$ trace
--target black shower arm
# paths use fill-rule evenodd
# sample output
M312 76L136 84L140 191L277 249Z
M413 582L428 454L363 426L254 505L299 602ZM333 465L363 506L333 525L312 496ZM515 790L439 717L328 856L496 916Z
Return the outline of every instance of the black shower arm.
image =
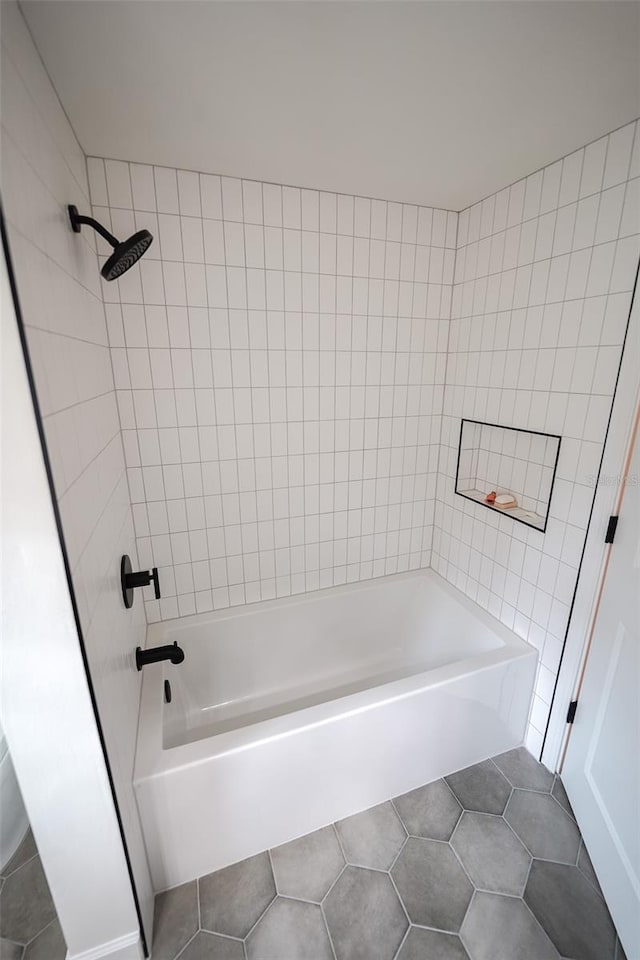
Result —
M74 205L69 205L68 209L69 215L74 232L80 233L80 225L83 224L90 226L95 230L115 249L119 244L119 241L97 221L90 217L80 215L77 209Z

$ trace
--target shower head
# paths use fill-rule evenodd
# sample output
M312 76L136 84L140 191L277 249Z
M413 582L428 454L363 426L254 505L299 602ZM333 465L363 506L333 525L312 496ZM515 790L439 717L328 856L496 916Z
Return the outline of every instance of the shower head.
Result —
M75 205L68 205L68 211L73 231L79 233L83 224L89 225L97 232L115 249L102 267L101 274L105 280L111 281L120 277L142 257L154 239L149 231L143 230L137 232L127 239L121 242L119 241L97 221L92 218L80 215Z
M110 281L118 278L124 273L143 256L153 239L152 235L146 229L137 232L128 239L117 244L112 255L107 260L102 268L101 273L105 280Z

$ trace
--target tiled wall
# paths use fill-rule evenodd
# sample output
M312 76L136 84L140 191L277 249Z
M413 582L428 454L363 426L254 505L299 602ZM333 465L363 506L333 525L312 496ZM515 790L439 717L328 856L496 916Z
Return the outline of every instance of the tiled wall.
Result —
M71 202L88 211L89 197L85 158L51 86L16 4L2 3L2 191L13 259L47 442L95 691L141 898L150 914L152 891L132 785L140 680L132 662L135 647L144 640L145 622L143 604L124 610L118 585L120 554L136 554L115 391L93 232L85 229L79 236L70 231L65 206Z
M536 755L540 751L574 590L619 363L639 254L640 135L633 123L483 200L460 214L435 522L432 565L445 577L535 646L541 655L527 744ZM453 494L460 417L560 434L563 438L548 526L544 535Z
M146 599L148 619L164 619L429 565L457 215L438 210L120 162L89 159L89 174L94 215L120 236L147 226L157 238L138 268L103 289L140 561L159 566L163 600Z

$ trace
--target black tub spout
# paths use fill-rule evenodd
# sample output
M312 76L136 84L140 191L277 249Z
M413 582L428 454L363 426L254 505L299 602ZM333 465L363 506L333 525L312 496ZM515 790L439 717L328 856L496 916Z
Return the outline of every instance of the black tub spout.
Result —
M147 664L168 660L173 664L178 664L183 662L185 657L182 649L175 643L144 650L140 647L136 647L136 664L138 671L142 670L143 666Z

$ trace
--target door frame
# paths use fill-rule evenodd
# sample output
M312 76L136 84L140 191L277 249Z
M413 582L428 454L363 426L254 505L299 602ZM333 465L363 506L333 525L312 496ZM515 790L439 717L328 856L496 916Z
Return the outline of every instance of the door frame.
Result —
M605 573L605 559L611 546L604 543L610 515L614 513L619 493L619 483L625 464L640 396L640 378L638 374L638 359L640 355L640 296L638 289L639 263L632 292L629 316L610 416L598 474L594 481L596 488L575 590L548 722L540 759L550 769L559 772L572 727L567 722L567 711L579 683L587 653L587 645L597 608L597 600Z

